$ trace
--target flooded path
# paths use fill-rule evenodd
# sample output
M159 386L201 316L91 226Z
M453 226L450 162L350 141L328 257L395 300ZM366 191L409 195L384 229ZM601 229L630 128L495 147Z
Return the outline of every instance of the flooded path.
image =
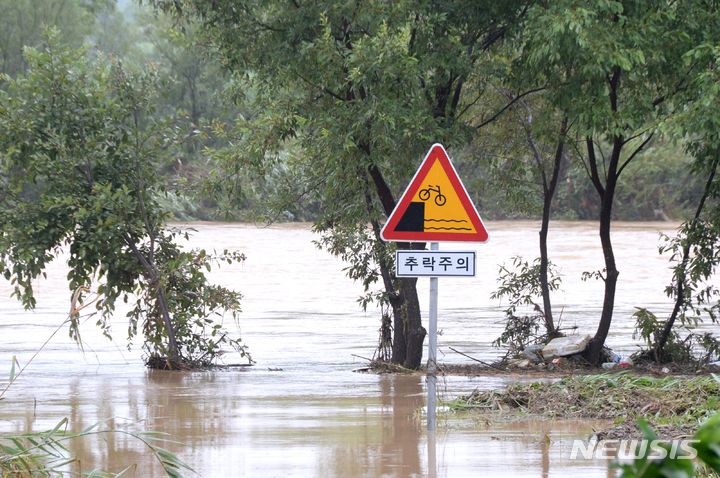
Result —
M117 428L166 432L178 443L167 445L203 477L260 476L264 477L489 476L551 477L556 476L609 476L605 460L569 460L571 439L590 435L592 423L534 422L489 427L460 417L440 422L432 457L421 414L425 395L423 376L377 376L351 372L365 362L353 355L372 356L379 324L377 311L362 312L355 302L362 288L343 276L341 262L313 246L314 237L307 226L295 225L266 228L229 224L197 224L192 246L239 250L247 255L246 262L213 272L212 279L244 293L240 330L257 363L256 367L215 372L182 373L150 371L143 368L139 349L126 350L122 310L114 324L115 344L102 339L91 318L81 328L86 345L83 355L61 330L0 402L0 433L48 429L67 416L74 431L109 419ZM439 305L439 361L464 362L468 360L448 349L452 347L491 361L500 353L489 345L502 329L502 304L489 299L499 264L517 255L536 257L537 226L530 222L489 222L491 242L473 247L478 251L478 277L470 279L441 279ZM614 236L620 272L615 322L607 343L616 349L632 353L637 345L631 339L633 307L644 306L661 313L671 306L662 291L670 276L666 259L657 256L658 231L673 231L666 222L616 225ZM602 283L580 281L581 271L601 269L602 259L594 223L555 223L551 229L551 254L565 280L555 299L555 310L562 313L563 324L594 332L601 307ZM23 365L65 319L69 305L65 266L59 260L51 265L48 279L37 283L38 309L27 313L9 296L11 289L7 282L0 283L0 365L9 368L14 355ZM135 462L137 477L161 476L159 466L136 439L122 435L112 435L72 444L85 472L95 467L115 471ZM475 388L500 388L509 377L444 377L439 380L441 400ZM420 280L421 304L427 306L427 280ZM227 357L228 364L242 361L239 357Z

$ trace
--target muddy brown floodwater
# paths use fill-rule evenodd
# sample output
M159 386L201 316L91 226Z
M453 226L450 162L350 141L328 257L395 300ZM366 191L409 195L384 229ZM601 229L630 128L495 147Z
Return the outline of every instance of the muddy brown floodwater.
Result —
M362 312L355 302L362 288L343 276L341 262L313 246L314 236L307 225L261 227L233 224L193 224L192 246L243 251L248 260L212 273L212 279L244 293L240 331L258 364L252 368L190 373L149 371L143 367L137 344L128 352L123 336L126 328L122 309L113 324L116 342L107 342L96 329L92 317L83 324L84 353L61 330L5 395L0 407L0 433L47 430L66 416L74 432L101 421L126 430L166 432L175 443L165 444L204 477L249 477L512 476L516 477L609 476L605 460L570 460L571 440L590 436L594 423L563 421L487 425L458 415L443 420L431 444L421 415L426 390L423 376L381 376L352 373L365 362L353 355L371 356L377 339L378 311ZM468 360L448 349L452 347L491 361L500 353L489 345L502 329L502 304L488 298L495 286L498 265L517 255L536 257L537 223L528 222L489 222L490 243L469 247L478 251L478 276L471 279L443 279L439 281L439 361L459 363ZM634 306L644 306L658 312L668 311L670 303L662 291L671 276L665 259L657 256L658 232L672 232L674 224L665 223L616 224L613 233L620 273L614 325L607 343L618 351L632 352L636 346L631 337ZM555 310L564 324L593 332L601 309L602 283L580 281L581 272L603 268L595 223L553 223L549 250L564 279L562 290L555 294ZM0 286L1 365L10 368L13 355L23 365L65 319L70 304L63 259L51 263L47 279L36 282L38 308L27 313L10 297L11 287L4 281ZM72 442L70 446L84 472L96 468L117 471L136 463L135 477L162 476L159 466L138 441L126 435L114 434ZM447 377L439 379L441 400L477 388L501 388L509 377ZM419 281L422 306L427 307L427 278ZM441 249L467 249L466 245L442 244ZM239 357L227 356L226 363L240 362Z

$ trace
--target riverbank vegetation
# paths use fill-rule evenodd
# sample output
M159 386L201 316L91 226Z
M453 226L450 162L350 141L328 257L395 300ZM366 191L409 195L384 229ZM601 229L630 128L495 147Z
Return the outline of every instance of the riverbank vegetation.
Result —
M720 415L718 411L720 392L720 379L716 376L677 376L653 377L622 372L597 375L573 375L554 380L510 384L505 390L476 391L447 403L449 413L480 418L484 421L538 419L545 420L554 418L590 419L599 421L592 440L597 443L625 446L630 445L624 450L635 460L613 463L611 467L620 470L618 476L625 478L656 478L674 476L690 478L696 476L716 476L720 471ZM682 453L668 453L680 440L690 440ZM614 447L618 460L622 460L619 449ZM655 450L647 443L655 443ZM658 454L658 449L666 452Z
M607 420L607 426L598 431L599 436L609 438L642 438L642 431L636 426L639 419L646 420L661 438L674 438L691 436L710 417L717 413L720 402L720 382L712 376L673 376L657 377L622 372L596 375L575 375L553 380L514 383L501 390L478 391L456 398L447 404L452 412L467 412L497 419L512 420L535 417L544 419L569 418Z

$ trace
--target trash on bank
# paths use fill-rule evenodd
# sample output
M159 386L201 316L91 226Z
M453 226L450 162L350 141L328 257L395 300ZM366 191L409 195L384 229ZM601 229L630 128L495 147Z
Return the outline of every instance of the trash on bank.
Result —
M531 365L531 361L527 359L511 359L508 364L512 367L523 369L527 368Z
M604 369L623 368L621 369L629 368L633 366L633 360L629 357L621 356L614 352L608 350L607 357L613 361L605 362L600 366Z
M534 344L526 346L522 353L524 357L532 362L532 363L537 364L543 362L542 352L544 345L540 344Z
M619 368L629 368L633 366L633 362L631 358L629 357L623 357L617 364Z
M569 335L571 336L559 337L554 339L542 348L542 355L546 360L556 357L568 356L577 354L583 352L591 341L591 335Z
M583 354L593 338L589 335L571 335L553 339L547 344L530 344L513 358L506 362L509 367L520 369L531 368L550 371L559 370L566 370L581 367L587 367L589 363ZM603 369L626 369L634 366L632 359L628 356L619 354L607 347L603 347L601 357Z

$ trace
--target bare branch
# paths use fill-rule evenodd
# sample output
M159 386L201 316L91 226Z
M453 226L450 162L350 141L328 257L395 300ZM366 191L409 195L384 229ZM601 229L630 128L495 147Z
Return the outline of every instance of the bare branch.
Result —
M588 166L585 161L583 153L581 152L577 142L573 140L572 144L573 148L575 151L588 177L591 177L591 172Z
M622 172L625 168L634 158L638 153L644 149L644 148L650 141L653 137L655 132L653 131L633 152L620 167L616 175L619 177Z
M494 121L503 113L517 102L526 96L530 95L530 94L542 91L546 89L546 87L541 87L529 90L519 95L514 98L489 118L473 128L479 129L485 126Z
M326 87L319 87L303 76L298 73L295 74L310 87L316 88L325 93L341 101L347 101L347 99L338 94Z
M586 146L588 154L588 162L590 169L590 178L593 184L600 196L604 196L605 190L598 173L597 165L597 161L594 144L592 139L589 135L586 139Z
M480 93L479 93L476 98L469 103L456 115L456 119L460 118L473 106L481 99L484 93L484 91Z
M646 129L640 131L640 132L630 137L623 140L623 146L631 141L640 137L647 133L651 128Z
M518 114L520 120L526 135L526 139L529 147L533 155L534 159L542 180L542 185L544 194L547 194L548 190L548 184L547 177L543 163L542 155L538 148L532 132L531 125L532 112L528 104L523 100L519 100L520 104L524 107L528 115L526 118Z

